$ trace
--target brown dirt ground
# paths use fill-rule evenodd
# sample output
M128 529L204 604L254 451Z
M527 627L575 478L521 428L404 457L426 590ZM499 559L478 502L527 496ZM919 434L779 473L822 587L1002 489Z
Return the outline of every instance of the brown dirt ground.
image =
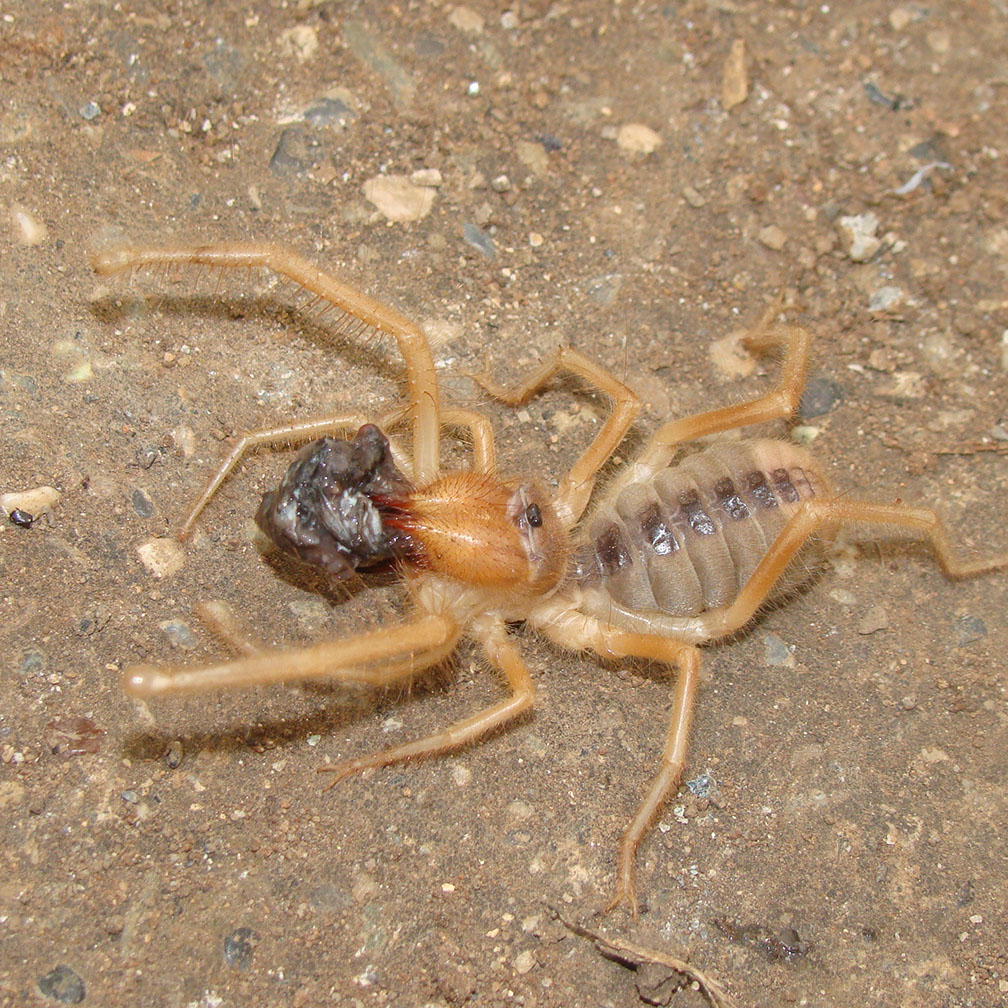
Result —
M499 695L499 683L462 647L452 683L383 698L334 688L268 690L153 704L154 723L120 692L120 671L135 660L205 661L221 653L192 611L197 600L222 597L266 637L290 644L396 618L394 587L340 598L262 555L249 529L256 502L286 464L277 453L251 458L211 504L177 574L157 581L139 561L136 547L173 529L236 431L348 407L375 413L397 394L397 363L389 346L344 347L235 276L224 284L96 283L84 256L97 235L197 240L256 237L286 241L410 314L435 333L446 398L487 409L507 468L560 475L589 437L605 403L560 383L519 412L486 403L466 377L487 357L511 380L561 342L572 343L640 389L649 408L622 455L631 455L658 420L748 396L765 378L731 379L713 362L713 346L785 287L798 293L815 339L817 387L839 390L827 412L809 419L817 452L843 488L939 507L968 551L1006 544L1006 435L1008 14L1003 3L849 4L521 2L505 14L492 3L173 3L13 3L0 19L0 205L6 222L0 242L0 492L53 485L63 497L30 528L0 529L0 1003L26 1006L79 995L90 1005L640 1005L635 976L552 919L549 906L610 936L689 957L724 983L735 1005L997 1006L1008 991L1006 619L1004 575L950 585L921 548L871 544L843 552L815 587L764 618L738 642L710 649L687 776L717 780L712 804L681 794L640 852L641 917L593 917L611 886L616 842L655 766L670 698L661 678L522 642L540 693L536 717L455 756L319 788L317 766L438 727ZM443 177L428 217L390 224L361 194L369 177L437 168ZM881 244L869 262L853 262L837 219L873 211ZM747 100L725 111L723 71L735 39L746 44ZM617 142L619 127L637 122L657 131L662 144L646 155ZM905 196L891 193L933 161L949 163ZM493 242L494 259L464 240L467 223ZM75 742L82 718L105 734ZM683 990L670 1003L697 1006L701 995ZM164 759L171 742L182 745L177 769Z

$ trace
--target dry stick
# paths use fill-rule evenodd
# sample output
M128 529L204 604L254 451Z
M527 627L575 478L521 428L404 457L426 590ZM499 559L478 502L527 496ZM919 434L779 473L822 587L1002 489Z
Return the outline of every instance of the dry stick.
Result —
M963 456L970 456L982 453L993 453L997 454L1008 453L1008 442L1003 441L994 443L980 442L955 448L936 449L934 454L940 456L948 456L952 455Z
M551 916L575 934L590 940L601 955L637 969L643 965L654 964L679 974L689 981L697 983L701 991L714 1008L730 1008L731 1003L726 992L720 983L690 964L686 960L635 944L609 939L575 922L567 920L553 905L546 904Z

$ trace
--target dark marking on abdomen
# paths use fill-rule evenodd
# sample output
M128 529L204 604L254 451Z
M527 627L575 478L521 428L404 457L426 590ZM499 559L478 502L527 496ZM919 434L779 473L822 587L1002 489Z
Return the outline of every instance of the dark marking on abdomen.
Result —
M603 572L607 575L612 575L633 562L632 554L619 526L615 524L609 524L596 536L596 550Z
M748 508L737 492L732 478L726 477L717 482L714 487L714 492L718 502L722 509L732 520L739 521L748 518L750 513Z
M665 522L660 506L657 502L652 502L644 507L639 514L640 527L646 541L657 555L667 555L679 549L680 545L672 530Z
M771 476L776 492L780 499L789 503L796 503L800 500L798 492L791 481L787 468L777 468L772 471Z
M777 499L767 482L765 473L757 470L747 473L744 478L746 490L751 499L756 501L765 508L770 509L778 507Z
M603 619L613 603L641 613L653 608L677 616L690 616L731 603L802 502L830 493L822 472L804 449L788 442L756 440L720 444L701 450L645 482L631 483L600 506L574 545L569 571L570 579L589 589L585 603ZM783 573L774 595L787 592L806 580L821 556L821 542L813 538Z
M713 520L700 502L697 492L691 488L680 493L679 502L689 528L698 535L706 536L715 534L717 529Z

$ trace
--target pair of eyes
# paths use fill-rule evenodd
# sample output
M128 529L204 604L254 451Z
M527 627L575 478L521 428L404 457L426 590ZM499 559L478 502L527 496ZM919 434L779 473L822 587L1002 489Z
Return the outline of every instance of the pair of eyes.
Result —
M541 511L538 505L534 503L530 503L525 509L524 514L524 518L528 525L533 528L539 528L542 524L542 516Z

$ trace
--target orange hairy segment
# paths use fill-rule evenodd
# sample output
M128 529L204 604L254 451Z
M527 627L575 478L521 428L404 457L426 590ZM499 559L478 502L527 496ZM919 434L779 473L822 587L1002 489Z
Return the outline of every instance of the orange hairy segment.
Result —
M426 487L411 494L402 514L388 516L386 523L406 533L418 548L414 561L417 565L469 584L487 587L526 587L532 576L517 528L508 512L515 490L489 474L472 471L447 473Z

